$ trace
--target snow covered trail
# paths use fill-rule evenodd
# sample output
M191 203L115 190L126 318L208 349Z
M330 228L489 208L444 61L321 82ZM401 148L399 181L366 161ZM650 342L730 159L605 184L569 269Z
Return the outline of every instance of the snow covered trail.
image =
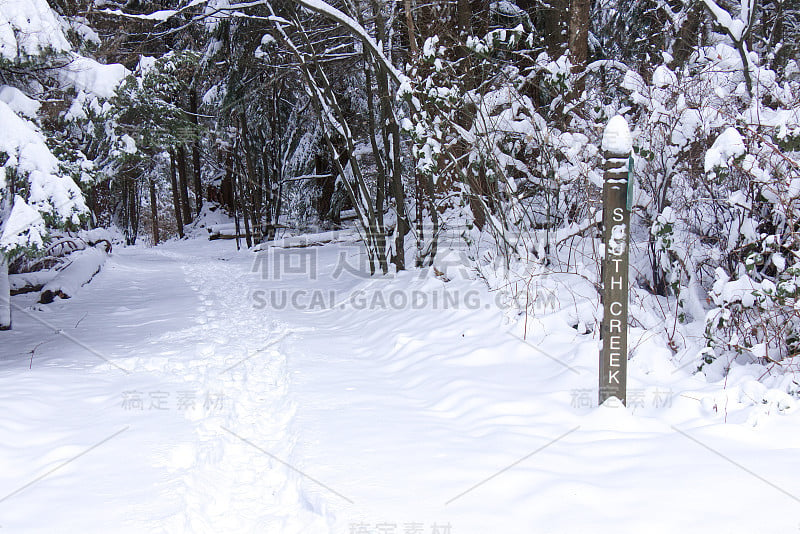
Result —
M203 247L203 243L177 243L158 249L120 249L95 281L73 299L27 310L33 299L15 298L15 329L4 334L0 376L0 404L5 414L0 423L0 527L9 532L274 532L327 531L323 520L299 492L298 475L290 466L294 440L289 429L294 410L288 395L284 353L280 351L288 332L282 325L247 305L247 287L240 281L249 271L252 255L242 252L230 263L220 259L231 247ZM258 450L269 443L269 454ZM261 446L248 441L256 436Z
M196 254L172 253L167 256L182 265L188 285L200 295L195 327L163 334L164 342L195 349L195 357L188 358L150 359L140 363L146 370L180 374L187 383L207 393L203 406L187 412L187 416L194 424L194 442L184 442L176 454L184 489L184 508L165 528L164 532L276 532L327 531L323 518L306 499L298 482L299 478L291 463L294 443L291 425L295 409L287 393L288 381L286 366L285 340L291 333L283 324L248 305L250 289L246 282L252 258L248 253L198 258Z
M336 533L424 532L428 533L585 532L601 526L623 532L796 532L800 526L800 464L797 404L791 415L779 415L780 403L766 402L765 388L743 373L725 394L671 361L671 354L660 339L635 328L631 337L636 350L630 366L630 409L590 406L596 402L598 341L592 334L578 335L571 306L556 306L527 321L508 321L484 286L448 272L449 283L429 273L403 273L392 280L334 276L349 254L334 246L313 249L318 280L302 284L306 299L281 311L283 321L314 327L291 342L292 393L297 402L298 454L305 472L326 485L305 479L307 488L330 506ZM582 288L573 281L553 280L557 301L570 304ZM336 306L311 306L315 287L324 296L330 287L336 287Z
M180 505L174 486L164 475L164 467L170 464L173 438L190 437L192 431L174 405L167 409L150 409L150 401L158 403L161 392L175 393L179 380L134 371L136 360L168 354L169 349L154 341L163 331L183 329L187 317L174 313L174 309L193 309L197 298L184 282L180 265L164 261L163 255L134 249L115 252L92 284L70 299L45 306L35 304L36 293L12 298L14 329L3 333L0 366L0 494L0 526L6 532L96 532L117 524L122 531L137 532L154 517L163 516ZM170 306L154 299L155 295L169 296Z
M116 251L95 281L69 300L27 311L34 297L15 297L15 331L0 333L0 529L9 532L385 533L426 534L581 532L599 527L625 532L797 532L800 525L800 423L796 402L760 385L745 367L733 373L724 392L674 362L659 337L633 329L628 408L595 407L598 340L575 329L574 307L557 305L524 322L508 317L481 283L448 271L449 282L426 271L379 279L363 276L356 246L346 243L254 253L234 251L232 242L194 240ZM574 281L554 279L557 301L567 303L580 288Z

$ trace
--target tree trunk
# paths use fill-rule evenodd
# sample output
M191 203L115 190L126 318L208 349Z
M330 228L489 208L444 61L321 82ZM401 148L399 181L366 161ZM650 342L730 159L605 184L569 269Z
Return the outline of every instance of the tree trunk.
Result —
M188 224L192 219L191 210L189 202L188 188L187 169L185 148L182 144L178 146L177 155L177 167L178 171L184 224Z
M569 4L567 0L550 0L545 7L537 10L538 26L542 27L542 32L544 36L548 54L553 59L558 58L563 52L567 43L562 32L565 28L565 15L568 11Z
M787 9L792 9L786 6L784 1L773 3L772 9L774 10L774 22L770 30L765 29L763 33L769 35L769 45L770 49L778 51L773 56L770 63L770 69L778 71L792 55L796 53L797 42L792 43L792 46L788 46L784 40L785 30L785 23L789 21L789 13L785 13ZM783 46L779 47L782 42Z
M327 156L318 153L315 157L315 173L318 177L314 179L319 190L319 196L315 204L320 221L329 220L336 222L337 217L333 212L333 196L335 192L335 181L333 167L329 162Z
M196 88L192 88L190 92L190 109L192 116L192 121L194 125L194 132L192 148L193 171L196 207L197 214L199 215L202 209L203 198L200 154L199 145L199 135L198 112L197 92Z
M229 150L227 162L227 171L229 174L231 189L231 214L234 218L234 222L236 235L236 246L238 251L240 248L240 235L239 212L238 214L239 204L237 196L237 189L236 176L234 168L233 155L233 150Z
M126 241L126 245L135 245L138 234L140 201L138 185L135 179L128 175L132 169L126 169L121 173L122 187L122 216Z
M393 104L389 89L389 82L387 70L379 66L376 70L376 75L381 107L381 119L385 155L384 162L385 174L387 178L391 179L392 191L394 196L396 213L395 254L392 260L398 271L405 269L405 253L404 248L405 236L409 228L405 206L405 192L402 180L402 172L400 160L400 135L399 126L394 111ZM384 21L377 2L373 1L373 12L375 16L378 42L386 42L386 31ZM382 227L382 214L376 210L376 214L380 219ZM380 235L385 235L385 229L379 228ZM461 5L463 0L459 0L459 9ZM471 8L468 15L471 16Z
M271 159L267 147L266 142L261 154L261 165L263 181L262 186L262 215L260 219L266 235L267 227L273 224L272 215L274 202L272 196L272 187L271 185L273 181Z
M11 329L11 306L10 283L8 275L8 259L0 252L0 330L7 330Z
M282 195L283 183L282 178L278 183L276 192L276 196L274 214L274 224L270 232L269 238L270 240L274 239L276 234L276 230L280 222L280 218L282 207Z
M140 221L141 201L140 188L138 182L133 178L131 178L131 185L130 189L132 209L130 213L131 217L131 221L132 237L131 244L135 244L138 237L138 230Z
M253 243L251 234L250 219L250 213L249 196L247 192L247 179L240 173L236 173L237 193L237 202L242 218L244 224L246 245L248 249L252 247ZM241 172L242 168L240 163L239 169Z
M748 52L746 41L746 36L750 34L748 33L739 40L734 40L734 43L738 51L742 65L743 73L748 96L752 98L753 94L753 83L749 65Z
M457 31L460 36L465 37L471 35L471 28L472 8L470 0L457 0Z
M418 57L418 46L416 40L417 31L416 31L411 0L403 0L403 6L405 14L407 33L407 37L409 42L409 46L412 57Z
M225 169L225 175L222 179L221 186L221 199L223 204L227 209L229 213L233 215L235 212L233 182L233 156L232 152L229 148L227 151Z
M399 127L396 121L392 121L389 127L392 137L392 147L394 158L394 172L392 180L393 188L397 213L397 222L395 242L395 256L393 260L398 271L405 269L405 251L404 249L405 237L409 230L409 224L406 211L405 200L405 190L402 181L402 177L400 157L400 134Z
M696 2L688 9L684 20L680 28L677 38L672 47L672 59L669 65L670 69L675 70L683 65L695 49L697 34L699 30L705 10L703 2Z
M588 55L589 16L591 0L571 0L570 8L569 31L569 42L570 60L573 66L571 71L576 74L582 73L585 69ZM585 77L581 76L576 80L572 97L574 99L580 98L585 88Z
M243 194L242 198L248 198L249 202L249 209L253 230L257 229L260 216L260 201L262 193L261 183L256 170L251 149L249 131L245 117L243 113L239 114L240 129L240 135L242 142L242 147L245 157L246 169L246 177L243 181Z
M489 0L471 0L471 17L472 15L471 26L472 34L482 36L488 32L490 19L490 4Z
M365 62L365 77L367 90L368 130L376 166L376 186L375 205L376 219L378 228L375 230L385 236L384 217L384 208L386 188L386 168L384 163L386 159L378 145L378 135L375 128L377 114L375 109L372 86L372 71L369 64ZM380 121L382 128L382 133L385 132L385 125L384 121ZM384 144L384 149L388 149L388 145ZM387 137L384 134L384 143Z
M177 230L180 238L184 238L184 233L181 202L180 198L181 196L178 185L175 153L174 149L170 149L170 179L173 201Z
M243 199L241 203L241 211L244 224L245 232L245 239L248 249L253 246L253 241L249 219L250 211L247 200L245 200L247 197L245 189L240 189L239 198Z
M149 192L151 209L152 229L154 246L159 244L159 235L158 212L156 189L154 181L151 177L149 180Z
M430 246L427 252L427 265L432 265L438 251L439 223L438 213L436 203L435 189L431 177L422 177L423 185L427 193L430 204L429 208L429 212L431 220L431 227Z
M271 138L264 148L265 159L263 164L265 176L265 192L266 234L263 238L267 241L274 240L276 233L276 228L279 223L281 203L282 166L281 162L282 140L284 136L284 125L281 119L281 111L280 106L284 92L284 84L279 82L274 88L271 94L270 134Z

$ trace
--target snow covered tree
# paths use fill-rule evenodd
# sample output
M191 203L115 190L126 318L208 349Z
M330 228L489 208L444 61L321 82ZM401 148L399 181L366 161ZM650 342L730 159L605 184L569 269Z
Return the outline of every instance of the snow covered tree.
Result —
M89 186L94 176L93 162L81 151L82 145L63 127L69 116L85 105L98 105L98 98L109 97L126 70L120 65L103 65L75 51L74 43L81 49L84 42L96 40L96 35L79 18L61 17L43 0L10 0L0 5L0 25L7 29L0 35L0 77L4 85L0 86L0 149L2 168L0 186L0 328L10 328L9 264L15 259L40 253L48 241L49 232L54 229L75 230L90 217L80 186ZM40 101L57 95L65 107L44 106Z
M33 254L45 245L49 229L58 226L74 227L80 224L87 211L80 188L61 168L59 160L53 155L38 123L40 103L24 93L34 93L40 85L34 65L46 65L46 69L65 68L70 62L70 45L63 34L61 23L44 0L14 0L0 4L0 23L8 29L0 38L0 70L5 82L14 84L0 87L0 186L0 329L11 328L11 310L8 266L10 261L21 255Z
M122 82L111 102L111 109L107 118L111 141L108 145L111 161L112 186L118 191L117 215L130 243L136 242L142 193L151 187L150 179L156 167L160 167L166 175L166 167L157 156L173 152L181 154L183 159L177 162L181 176L179 196L181 204L175 206L176 212L182 212L184 224L190 221L187 172L186 151L200 133L192 116L186 109L186 96L190 90L197 67L197 56L189 51L180 51L157 58L142 57L135 71ZM195 186L195 197L203 195Z

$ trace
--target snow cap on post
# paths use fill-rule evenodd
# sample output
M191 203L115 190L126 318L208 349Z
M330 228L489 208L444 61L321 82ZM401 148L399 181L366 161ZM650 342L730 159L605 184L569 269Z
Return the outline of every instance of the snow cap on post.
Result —
M617 115L610 119L604 131L602 139L602 151L617 155L628 155L632 150L632 138L628 124L624 117Z

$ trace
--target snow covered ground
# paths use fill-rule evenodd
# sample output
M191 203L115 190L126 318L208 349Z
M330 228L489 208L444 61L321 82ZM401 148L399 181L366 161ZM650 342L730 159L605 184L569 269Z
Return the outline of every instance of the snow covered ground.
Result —
M0 333L0 526L2 532L394 533L398 534L615 531L620 532L798 532L800 528L800 414L784 383L757 383L759 368L736 367L723 387L691 374L694 366L675 361L659 336L633 330L628 407L595 407L598 339L573 328L575 282L554 278L555 300L526 321L496 306L497 295L452 269L445 278L417 270L389 278L364 277L356 245L349 241L309 247L237 253L232 242L197 240L115 250L94 281L68 300L38 306L33 295L14 296L14 331Z

